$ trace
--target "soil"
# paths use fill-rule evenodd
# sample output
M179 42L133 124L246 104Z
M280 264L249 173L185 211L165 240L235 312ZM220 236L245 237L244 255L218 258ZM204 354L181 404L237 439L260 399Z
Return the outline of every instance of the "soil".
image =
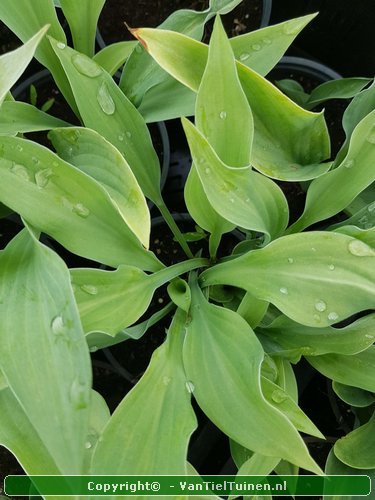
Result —
M19 47L23 43L14 34L4 23L0 21L0 55L12 51Z
M100 17L98 26L101 34L106 44L110 44L116 42L124 40L132 40L133 38L124 25L125 21L130 27L156 27L162 23L170 14L179 9L191 9L202 11L208 7L208 0L159 0L152 2L149 0L141 0L132 3L121 0L107 0ZM229 36L234 36L251 31L259 27L262 14L262 0L245 0L231 12L223 17L223 22ZM212 28L208 27L204 39L206 42Z

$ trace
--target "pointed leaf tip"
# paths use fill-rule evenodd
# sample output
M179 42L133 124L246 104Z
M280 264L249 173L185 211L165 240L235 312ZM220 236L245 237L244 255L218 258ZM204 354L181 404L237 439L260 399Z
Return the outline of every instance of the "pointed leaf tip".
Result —
M148 46L145 40L141 38L140 34L139 33L142 28L131 28L125 21L124 23L125 25L132 35L143 45L146 50L148 50Z

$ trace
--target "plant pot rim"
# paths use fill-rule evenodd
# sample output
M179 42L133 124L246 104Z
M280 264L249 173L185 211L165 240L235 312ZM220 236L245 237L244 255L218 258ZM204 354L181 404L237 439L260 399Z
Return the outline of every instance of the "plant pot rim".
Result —
M342 75L333 69L326 65L318 61L311 59L303 57L291 56L284 56L280 61L275 67L275 69L283 69L295 71L302 71L306 74L310 76L314 77L321 81L325 82L330 80L341 79Z

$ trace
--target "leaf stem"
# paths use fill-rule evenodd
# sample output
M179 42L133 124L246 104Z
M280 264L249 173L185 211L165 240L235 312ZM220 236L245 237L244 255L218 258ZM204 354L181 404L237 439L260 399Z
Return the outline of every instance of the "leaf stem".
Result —
M163 200L160 200L156 205L159 210L165 221L168 225L174 236L189 259L195 258L191 251L188 245L176 223L172 215L166 206Z
M216 258L218 247L219 247L222 235L220 231L214 231L210 234L209 241L209 253L212 260L215 260Z
M155 280L158 287L185 273L197 268L204 267L208 267L209 263L208 259L204 258L194 258L189 260L178 263L166 268L156 272L149 277L154 280Z

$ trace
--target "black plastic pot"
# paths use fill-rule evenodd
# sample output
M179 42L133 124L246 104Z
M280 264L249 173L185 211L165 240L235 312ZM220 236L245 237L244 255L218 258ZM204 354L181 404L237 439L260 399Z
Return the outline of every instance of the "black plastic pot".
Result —
M259 28L262 28L268 26L270 21L272 8L272 1L274 0L263 0L262 14L261 17ZM107 46L107 44L103 37L101 32L99 28L98 27L96 37L97 44L101 50L102 49Z
M314 79L320 84L330 80L338 79L342 78L341 74L324 64L312 59L293 56L284 56L274 69L291 72L294 72L305 75Z
M373 77L375 72L375 38L373 34L373 28L375 21L375 2L371 0L363 0L355 3L351 0L286 0L275 0L272 11L271 23L275 23L307 14L319 11L319 15L303 30L294 43L294 47L305 52L307 56L314 57L335 68L345 76L364 76Z
M170 161L170 147L167 129L164 122L157 122L159 123L149 125L149 127L151 134L156 140L160 147L156 148L161 164L161 190L163 190L167 178ZM33 75L13 88L12 93L15 99L27 102L29 101L29 90L31 85L33 85L38 89L44 86L53 85L53 92L56 96L60 94L52 79L49 71L45 69ZM61 116L60 109L54 109L54 105L51 109L51 114L56 114L57 117L72 123L77 123L77 119L64 100L63 99L64 107L66 104L66 109L68 112L68 116ZM148 204L150 209L153 207L153 203L149 202Z

